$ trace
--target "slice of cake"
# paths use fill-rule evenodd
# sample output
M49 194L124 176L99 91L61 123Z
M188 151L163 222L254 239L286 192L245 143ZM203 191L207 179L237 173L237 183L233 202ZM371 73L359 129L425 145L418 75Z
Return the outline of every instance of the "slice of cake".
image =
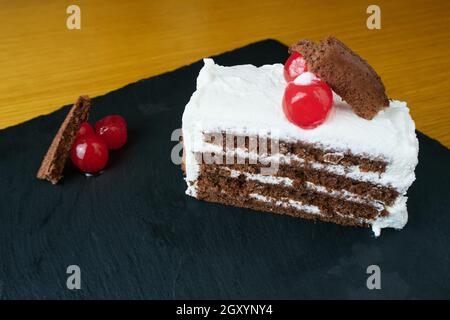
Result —
M291 48L292 55L286 66L279 64L257 67L250 65L227 67L216 65L212 59L206 59L197 80L197 88L185 109L182 122L183 142L183 167L187 184L187 194L198 199L230 205L353 226L371 226L375 234L379 235L381 228L390 227L400 229L407 223L406 192L415 179L414 169L417 163L418 143L415 133L415 126L405 102L387 99L380 78L366 62L335 38L329 38L318 44L303 40Z

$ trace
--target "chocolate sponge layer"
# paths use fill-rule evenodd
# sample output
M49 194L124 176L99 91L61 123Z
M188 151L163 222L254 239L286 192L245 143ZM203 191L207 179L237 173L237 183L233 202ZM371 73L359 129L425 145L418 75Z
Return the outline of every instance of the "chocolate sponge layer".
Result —
M316 215L290 207L286 207L278 206L272 203L263 202L252 199L248 199L239 197L235 197L231 195L220 195L209 192L204 194L200 200L228 205L250 209L258 211L268 212L288 215L294 217L312 220L318 220L326 222L329 222L345 226L362 227L369 227L369 225L359 219L351 217L341 217L336 215L332 216L322 215Z
M317 162L325 164L338 164L346 166L358 166L362 172L372 172L383 173L386 171L387 161L379 158L372 158L353 155L350 151L344 152L339 152L331 149L325 150L319 146L299 141L293 143L281 140L278 141L279 153L283 155L295 155L309 162ZM210 133L204 133L204 142L218 146L222 146L222 151L233 151L237 148L241 149L246 152L251 152L250 143L250 139L258 139L258 137L240 136L231 135L227 136L226 132L212 132ZM269 137L266 142L267 155L272 155L272 141ZM254 152L260 152L257 144ZM218 142L216 137L222 137Z
M220 175L217 171L202 172L197 183L197 198L202 199L205 194L226 194L233 197L240 197L249 199L251 194L255 193L262 196L278 200L287 199L297 201L307 205L312 205L318 207L323 215L330 216L339 215L348 217L352 216L365 219L374 219L379 216L385 216L389 212L382 210L380 211L376 208L368 203L361 203L347 200L343 198L334 197L327 194L316 192L307 188L303 185L298 185L293 187L263 183L258 181L248 180L242 175L238 177L231 177L225 173Z
M215 175L202 175L197 182L197 198L201 200L257 210L260 211L270 212L308 219L319 220L349 226L368 226L367 221L351 214L360 212L361 207L339 206L339 204L326 201L317 197L312 197L318 204L321 200L320 207L320 214L311 213L292 206L281 206L275 202L281 200L280 195L272 194L275 189L265 189L264 185L259 185L256 189L254 184L242 179L229 179ZM264 197L270 197L277 200L274 202L265 202L250 198L249 194L255 192L259 195L262 191ZM364 212L363 215L372 216L371 212Z
M390 206L400 194L392 188L373 184L368 182L356 180L339 175L320 170L315 169L308 165L302 166L291 163L291 165L285 164L280 164L275 176L280 177L286 177L294 180L296 184L304 183L305 181L331 189L336 190L344 190L375 201L380 201ZM233 170L255 174L261 174L261 168L268 167L260 163L254 164L248 164L248 160L245 164L240 164L236 158L233 164L226 164L226 160L224 157L221 166ZM200 165L200 170L211 171L220 166L216 164L206 164L204 163Z

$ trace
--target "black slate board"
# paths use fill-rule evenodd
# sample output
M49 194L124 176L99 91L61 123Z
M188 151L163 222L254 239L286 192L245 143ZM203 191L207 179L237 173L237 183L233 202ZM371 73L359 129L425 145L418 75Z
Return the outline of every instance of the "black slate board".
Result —
M368 229L349 228L202 202L185 196L185 184L179 167L171 163L170 154L175 142L170 141L172 131L181 126L181 117L184 107L195 88L195 81L202 64L198 62L172 72L138 82L95 99L91 120L96 120L108 114L119 113L127 119L129 127L129 142L125 149L114 153L108 169L101 177L86 178L69 166L63 183L57 186L35 179L36 172L47 147L68 110L67 106L56 112L0 132L0 297L4 299L19 298L149 298L153 299L220 298L450 298L450 195L449 150L419 132L420 150L416 181L409 191L409 222L403 231L385 230L377 240ZM285 61L287 55L286 47L275 41L267 40L215 57L218 63L226 65L250 63L258 65ZM73 264L81 266L81 290L66 289L66 267ZM376 264L381 268L381 290L368 290L366 286L366 267Z

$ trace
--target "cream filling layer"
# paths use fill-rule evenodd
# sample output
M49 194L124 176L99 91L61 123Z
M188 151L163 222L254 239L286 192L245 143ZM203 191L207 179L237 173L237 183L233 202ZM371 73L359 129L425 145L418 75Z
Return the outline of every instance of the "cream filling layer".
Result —
M286 198L277 199L270 197L264 196L256 193L252 193L248 196L252 199L254 199L263 202L272 203L280 207L284 207L286 208L291 207L301 211L304 211L308 213L320 215L321 213L320 209L316 206L303 204L302 202Z
M387 228L402 229L405 225L407 223L408 217L406 205L407 197L403 196L399 196L392 206L386 206L385 208L389 213L389 215L384 217L379 217L374 220L366 220L349 215L344 215L338 212L335 213L342 217L353 218L365 223L370 224L376 237L380 235L382 228ZM301 202L290 199L285 199L279 200L252 193L251 198L261 201L270 202L275 202L276 206L291 207L307 212L320 215L321 213L318 207L301 203ZM279 184L283 184L287 186L291 186L293 182L292 179L246 173L245 175L247 179L251 180L253 179L264 183ZM197 193L196 187L197 181L189 183L186 193L191 196L196 197ZM314 188L317 192L326 191L326 187L309 184L309 188ZM230 171L230 176L235 177L239 176L242 172L225 168ZM351 193L342 192L342 195L357 197L357 196ZM330 192L336 195L339 191Z
M406 203L408 198L404 196L399 196L391 206L386 206L382 203L377 201L371 201L353 193L346 191L329 190L325 187L307 182L305 186L311 190L339 198L344 198L345 200L374 206L379 212L385 209L389 214L386 216L380 216L373 220L364 219L355 217L352 215L344 215L338 212L335 213L342 217L353 218L365 223L372 225L372 229L375 235L379 236L382 228L392 227L390 228L401 229L407 223L408 217ZM288 178L283 178L268 176L257 174L244 173L244 174L248 180L255 180L264 183L279 184L283 184L287 186L293 186L293 180ZM230 176L238 177L242 172L225 168L230 171Z
M255 193L253 193L248 196L252 199L263 202L268 203L274 204L275 206L287 208L292 208L312 214L321 216L325 216L324 215L317 206L304 204L302 202L294 200L287 198L276 199L272 197L265 196ZM344 215L336 211L336 215L341 217L346 218L356 219L358 222L370 224L374 222L371 220L361 218L357 218L352 215Z
M282 154L270 155L264 154L260 155L255 152L251 152L241 149L236 149L232 151L228 151L224 152L221 147L210 143L204 143L204 147L200 150L195 152L202 153L213 154L219 156L224 156L232 159L236 156L242 159L249 159L253 164L260 163L264 165L269 165L274 163L290 165L295 165L301 167L305 167L306 163L314 169L346 177L354 180L371 183L377 185L393 188L401 194L404 194L409 186L401 184L398 180L393 180L395 177L390 176L388 170L384 173L368 172L364 172L360 170L359 166L345 166L337 164L323 164L323 163L307 161L299 156L290 154Z
M305 187L310 190L337 198L343 198L344 200L362 204L366 204L375 207L380 212L386 207L383 203L366 199L358 195L345 190L340 191L334 190L330 190L323 186L317 185L310 182L306 182ZM235 178L239 177L241 175L245 176L247 180L257 181L266 184L283 185L289 187L293 187L293 179L282 177L267 176L265 175L248 173L223 167L224 170L230 172L230 177ZM367 223L375 221L355 217L352 215L344 215L338 212L335 213L341 217L354 218ZM298 208L304 206L301 202L290 199L289 204L296 204ZM254 197L258 194L253 193L249 196L256 199L268 198L263 196ZM309 205L307 206L317 208L316 213L320 213L319 207ZM307 210L303 210L308 212Z
M388 216L384 217L379 217L373 220L354 217L353 215L344 215L338 212L334 212L340 217L357 219L357 221L371 225L372 230L375 236L379 236L382 228L386 228L388 227L398 229L402 229L407 222L406 197L400 196L392 207L386 208L392 213ZM323 215L317 206L308 205L301 202L286 198L277 199L261 195L256 193L253 193L249 195L251 199L268 203L274 204L274 205L286 208L292 208L316 215Z
M305 187L312 191L331 196L335 198L341 198L344 200L361 204L366 204L375 207L378 212L382 211L385 207L384 203L378 201L374 201L361 196L350 192L346 190L342 190L340 191L331 189L331 190L323 186L314 184L310 182L305 182ZM270 176L259 174L254 174L231 169L224 167L220 169L230 172L230 177L236 178L242 175L248 180L256 181L267 184L280 185L289 187L293 187L294 180L286 177L280 177Z

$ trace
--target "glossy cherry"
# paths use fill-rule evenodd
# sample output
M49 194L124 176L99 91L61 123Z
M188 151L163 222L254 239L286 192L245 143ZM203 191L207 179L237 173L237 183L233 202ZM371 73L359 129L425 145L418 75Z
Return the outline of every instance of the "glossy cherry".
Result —
M95 126L95 130L97 134L104 140L108 148L112 150L116 150L122 147L127 141L127 124L125 120L122 116L118 115L111 115L107 116L96 122Z
M283 99L283 109L286 116L289 121L304 129L312 129L318 126L324 122L331 110L333 99L332 91L328 85L323 81L316 77L311 72L306 72L287 85Z
M80 127L76 136L76 139L89 135L93 134L95 133L93 127L87 122L83 122L80 126Z
M95 134L91 134L78 138L73 145L70 153L72 161L76 167L80 170L85 173L96 173L104 169L108 161L109 157L109 152L106 143L100 137Z
M307 63L302 54L298 53L299 52L295 52L291 54L291 55L287 60L284 65L284 76L287 82L293 81L295 78L304 72L308 71Z

